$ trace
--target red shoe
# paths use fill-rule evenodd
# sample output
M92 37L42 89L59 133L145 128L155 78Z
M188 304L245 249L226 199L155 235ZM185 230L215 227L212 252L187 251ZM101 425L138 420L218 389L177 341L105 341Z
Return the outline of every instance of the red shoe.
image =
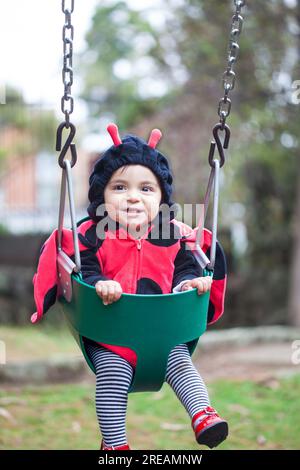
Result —
M130 450L130 448L128 444L123 445L114 447L115 446L105 446L105 445L102 439L100 450Z
M213 448L219 445L223 441L225 440L228 434L228 423L220 417L214 408L208 406L203 410L199 412L193 417L192 422L192 426L194 430L197 442L201 444L207 445L209 448Z

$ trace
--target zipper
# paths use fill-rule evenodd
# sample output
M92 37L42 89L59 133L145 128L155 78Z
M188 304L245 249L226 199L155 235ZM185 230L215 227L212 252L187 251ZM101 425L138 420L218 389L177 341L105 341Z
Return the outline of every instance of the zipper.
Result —
M137 250L137 267L136 271L135 288L135 293L137 289L137 282L140 276L141 264L141 251L142 243L141 239L138 239L136 244Z

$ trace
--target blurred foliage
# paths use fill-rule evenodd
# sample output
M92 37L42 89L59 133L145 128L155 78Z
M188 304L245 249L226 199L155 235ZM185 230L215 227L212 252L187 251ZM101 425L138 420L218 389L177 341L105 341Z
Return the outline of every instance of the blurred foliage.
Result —
M228 122L233 128L230 150L230 158L224 168L224 179L222 183L221 224L233 225L234 218L239 216L246 229L248 244L246 253L233 250L235 256L229 286L231 293L227 310L230 323L286 322L288 281L287 271L290 265L292 241L292 224L295 205L297 180L299 176L298 106L291 102L291 82L300 78L299 59L300 3L277 0L270 2L259 0L247 4L243 11L245 22L240 42L240 56L236 67L237 83L231 95L233 106ZM204 188L208 173L206 160L202 159L203 168L196 182L194 166L199 164L199 149L208 148L207 130L216 122L217 104L222 95L221 80L226 64L226 51L233 1L206 0L161 0L160 16L155 6L136 11L123 2L111 1L97 8L87 37L88 47L81 61L85 71L83 75L85 87L83 94L90 108L91 115L117 119L120 128L141 127L143 122L154 120L168 134L167 154L172 156L177 200L186 202L199 200L198 183ZM147 76L150 92L153 83L165 80L166 88L163 94L148 98L144 85ZM237 202L243 206L245 215L228 214L228 207ZM185 162L186 177L182 178L182 154Z
M54 150L54 145L53 141L55 134L57 122L53 111L40 109L37 105L28 105L18 91L8 86L6 92L6 104L1 107L0 122L0 167L5 164L6 159L10 157L26 156L37 152L41 150ZM10 133L6 131L14 132L14 137L10 139L5 139L5 134Z
M92 26L86 37L88 46L81 59L80 70L84 78L84 91L82 96L87 102L94 117L100 114L114 115L121 127L130 126L139 121L149 113L153 113L162 108L164 101L158 98L156 89L157 83L163 79L165 85L171 88L172 80L165 59L165 51L161 45L159 32L147 19L142 12L131 10L125 2L119 1L107 5L99 6L96 11L92 20Z

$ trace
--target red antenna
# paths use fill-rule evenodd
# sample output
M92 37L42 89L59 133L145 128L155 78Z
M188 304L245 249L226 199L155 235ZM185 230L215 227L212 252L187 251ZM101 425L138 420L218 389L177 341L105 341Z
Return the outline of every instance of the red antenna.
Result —
M112 139L115 146L122 144L117 125L113 123L110 123L107 127L107 131L108 131Z
M151 134L148 143L149 146L154 149L157 145L162 136L162 134L160 130L158 129L153 129L151 132Z

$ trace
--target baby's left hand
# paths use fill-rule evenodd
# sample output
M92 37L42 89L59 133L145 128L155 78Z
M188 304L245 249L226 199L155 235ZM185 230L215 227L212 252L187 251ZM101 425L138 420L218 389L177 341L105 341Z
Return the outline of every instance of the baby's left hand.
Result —
M204 277L200 277L189 280L187 280L183 286L182 285L181 291L191 290L193 288L197 288L198 290L198 294L204 293L210 290L213 280L211 276L208 276Z

